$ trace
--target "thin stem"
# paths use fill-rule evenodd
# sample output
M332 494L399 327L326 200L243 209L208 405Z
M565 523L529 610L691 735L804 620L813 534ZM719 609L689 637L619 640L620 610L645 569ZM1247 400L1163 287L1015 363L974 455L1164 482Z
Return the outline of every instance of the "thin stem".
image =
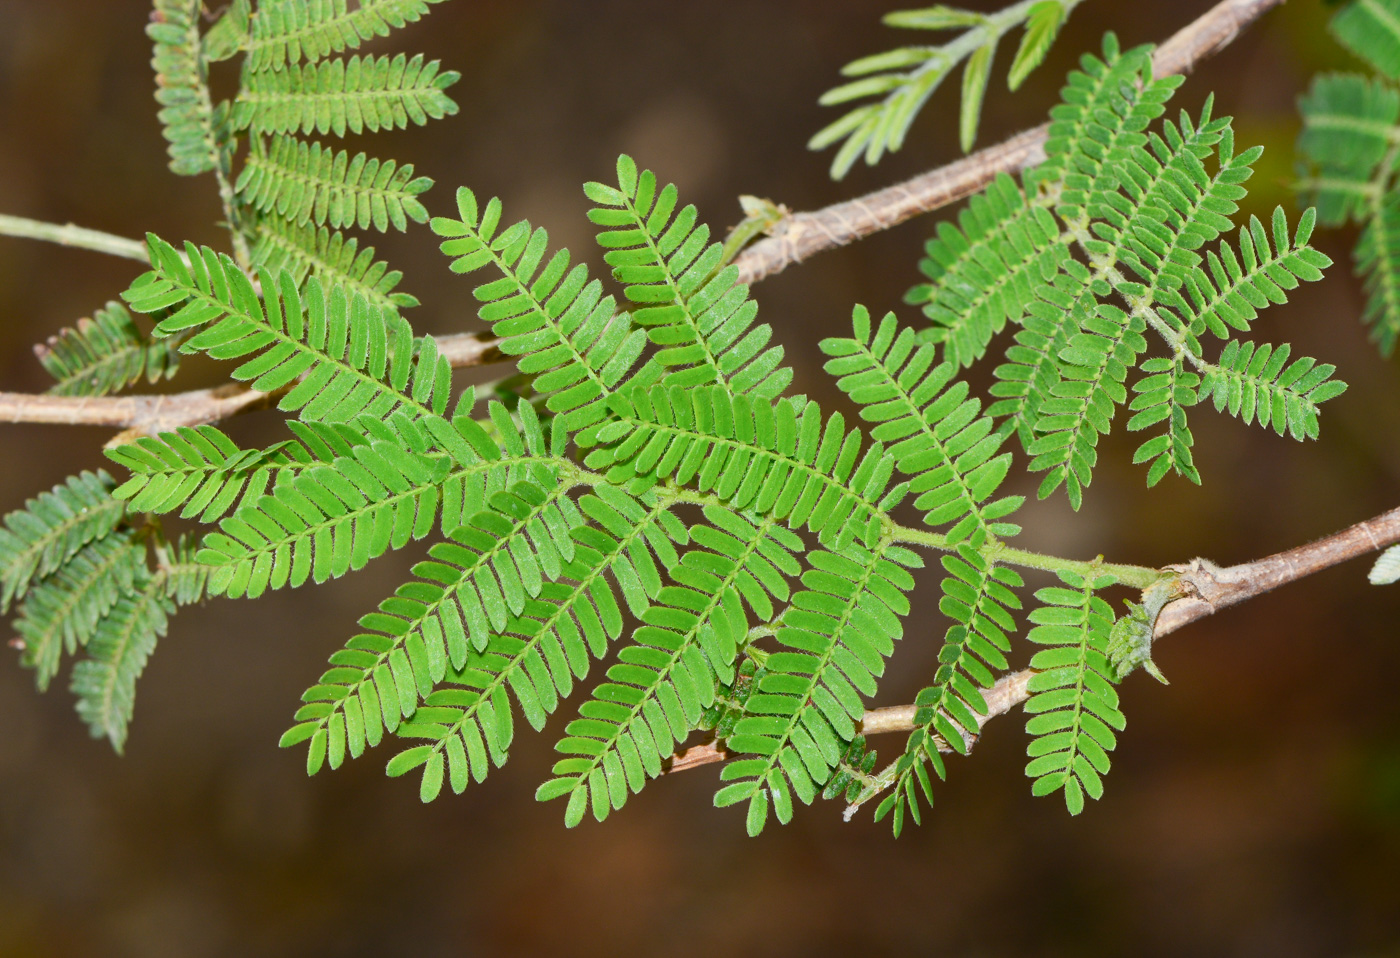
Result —
M1144 589L1165 575L1161 571L1144 566L1103 562L1099 559L1086 561L1063 558L1012 547L1001 541L992 541L981 550L987 561L1049 571L1068 571L1086 575L1097 571L1113 575L1120 583L1136 589ZM956 547L949 544L946 535L892 523L892 542L951 552Z
M964 198L981 190L1001 173L1017 173L1042 162L1049 124L1044 124L953 163L867 195L810 212L792 213L769 230L770 236L748 247L734 262L740 267L740 281L751 284L824 251L838 248ZM1159 77L1189 72L1196 63L1228 46L1244 27L1283 0L1223 0L1161 45L1153 55L1153 73Z
M144 242L70 224L62 225L0 213L0 234L24 238L41 240L148 263L147 249Z
M1224 568L1202 559L1168 568L1184 597L1169 602L1158 616L1154 630L1154 641L1220 609L1242 602L1347 561L1400 543L1400 506L1324 538L1262 559ZM988 711L978 717L978 732L992 718L1006 713L1029 698L1028 682L1036 671L1027 669L1001 676L983 695ZM860 730L865 735L913 730L917 706L901 705L866 711ZM668 770L677 771L726 760L729 756L722 743L712 742L689 748L674 755ZM1097 570L1112 572L1115 566L1096 563Z

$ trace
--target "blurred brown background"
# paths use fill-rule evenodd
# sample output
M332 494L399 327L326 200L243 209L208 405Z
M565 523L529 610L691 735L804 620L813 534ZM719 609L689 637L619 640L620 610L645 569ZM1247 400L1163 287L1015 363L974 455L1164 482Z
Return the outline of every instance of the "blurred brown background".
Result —
M713 767L655 783L606 823L563 829L561 805L532 801L551 761L551 736L521 735L512 762L463 795L420 806L415 783L382 776L389 749L307 780L301 751L275 748L300 696L365 611L406 577L413 555L397 555L333 584L253 602L217 601L180 613L142 680L127 756L88 739L61 679L42 697L12 659L0 669L0 954L7 956L846 954L1245 956L1400 955L1399 591L1369 588L1359 561L1173 634L1156 655L1172 687L1135 674L1123 688L1128 721L1103 800L1072 821L1058 799L1033 800L1022 771L1025 742L1019 715L993 723L972 760L955 760L935 811L897 842L867 815L843 825L835 803L800 809L793 824L747 840L740 810L713 811ZM370 151L411 161L439 182L427 205L445 213L457 184L505 197L507 216L528 216L597 265L580 182L608 178L620 150L672 179L718 231L738 221L737 193L754 193L807 210L954 159L958 78L939 91L901 154L834 185L805 139L838 114L815 105L843 63L906 39L877 22L886 5L835 1L726 3L456 0L393 39L394 49L425 51L463 73L455 119L375 139ZM1370 348L1358 319L1362 292L1347 270L1354 234L1320 233L1314 241L1339 262L1328 278L1262 318L1257 336L1335 363L1352 389L1325 408L1321 442L1304 446L1199 409L1193 419L1204 489L1170 478L1149 494L1118 421L1082 513L1073 515L1060 497L1024 509L1024 546L1156 565L1203 555L1228 564L1293 546L1395 505L1400 484L1400 376ZM169 175L155 115L141 0L0 0L0 211L130 234L223 243L212 181ZM1213 88L1219 113L1235 114L1240 145L1265 144L1248 207L1262 215L1289 199L1296 98L1313 71L1351 66L1323 32L1328 8L1297 0L1270 15L1188 81L1171 106L1195 110ZM796 388L839 406L816 343L845 329L853 302L921 322L902 302L930 217L766 280L757 295L797 371ZM138 271L135 263L0 237L0 389L40 391L46 382L29 346L114 297ZM1207 7L1203 1L1094 2L1080 6L1048 61L1016 96L1004 90L1011 48L1003 46L979 139L982 146L1041 120L1071 63L1111 27L1129 44L1164 38ZM79 470L101 466L104 431L4 425L0 511ZM425 304L410 314L419 330L476 329L467 282L448 273L425 227L374 242ZM881 702L907 701L931 674L940 636L935 575L926 574ZM279 438L278 417L263 412L227 427L245 444ZM218 382L216 364L189 360L176 389Z

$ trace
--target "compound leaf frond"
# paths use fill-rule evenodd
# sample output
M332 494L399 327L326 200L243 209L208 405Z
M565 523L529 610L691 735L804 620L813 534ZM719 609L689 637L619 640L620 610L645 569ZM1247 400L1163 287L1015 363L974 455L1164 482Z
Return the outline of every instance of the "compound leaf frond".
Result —
M155 45L151 64L156 78L156 101L162 108L158 114L168 146L171 171L181 175L195 175L216 169L219 165L221 126L211 102L202 62L199 27L200 3L189 0L155 0L152 21L145 30Z
M939 6L922 10L893 12L884 18L884 24L899 28L933 30L963 29L962 36L941 45L906 46L857 60L844 66L842 73L853 80L826 92L818 101L826 107L869 98L880 98L855 107L811 137L808 148L818 150L844 140L831 165L831 177L841 180L862 154L868 166L877 163L884 153L900 150L914 119L943 80L965 60L959 136L964 153L970 150L975 140L982 102L996 48L1005 33L1024 23L1026 30L1010 68L1007 85L1013 90L1041 63L1069 13L1081 0L1023 0L997 13L985 14Z
M586 446L595 427L606 417L606 400L631 373L646 344L645 333L633 327L625 314L618 314L612 296L603 297L601 283L589 280L585 265L569 266L569 252L562 249L546 260L548 233L522 220L498 232L502 204L494 197L482 208L471 191L463 188L456 194L460 219L434 217L431 228L445 239L440 249L452 258L451 270L464 274L491 264L502 278L475 288L474 295L482 304L479 317L492 324L502 353L518 357L521 371L535 376L533 387L567 430L583 432L577 441Z
M1273 429L1279 435L1289 434L1296 440L1318 438L1318 405L1344 392L1347 384L1330 378L1336 367L1330 364L1318 364L1312 357L1304 357L1289 363L1292 348L1287 344L1276 347L1267 344L1257 347L1251 342L1230 341L1222 352L1218 366L1207 372L1200 388L1201 398L1210 397L1217 410L1225 410L1249 424L1257 419L1260 426Z
M140 313L179 305L179 309L156 324L157 335L172 335L204 327L180 347L183 352L203 351L218 359L247 359L231 375L266 393L296 383L279 401L279 409L298 412L304 421L347 421L363 414L380 419L401 408L423 417L441 418L451 393L451 367L428 336L417 349L408 322L335 285L328 289L314 278L306 283L304 296L289 273L260 272L262 298L231 258L187 243L188 267L171 245L153 235L147 238L153 270L137 278L123 296Z
M77 698L77 712L88 724L93 737L107 737L118 754L123 750L134 706L135 686L158 639L166 633L169 615L175 611L175 603L166 595L164 579L151 576L140 591L122 595L108 615L101 619L87 646L88 656L74 665L70 687Z
M286 270L300 289L310 275L325 283L341 285L350 293L364 296L369 303L388 313L418 305L418 300L410 294L394 290L402 278L401 271L389 269L386 262L374 259L374 247L360 248L356 239L324 227L299 226L279 217L258 217L251 229L253 244L250 253L253 263L274 275Z
M1075 816L1083 809L1084 795L1097 799L1103 795L1102 777L1110 770L1109 752L1117 745L1113 729L1121 730L1125 724L1106 651L1115 617L1105 600L1094 594L1114 583L1113 576L1087 577L1061 570L1058 577L1070 588L1050 587L1037 591L1036 598L1043 604L1029 613L1029 621L1034 624L1027 639L1045 648L1033 655L1030 667L1039 670L1029 681L1027 733L1032 737L1026 774L1033 779L1032 793L1040 797L1062 789L1067 807Z
M861 418L875 423L872 438L890 443L887 454L895 458L896 468L911 477L910 491L917 495L915 507L925 510L924 522L931 527L952 525L946 534L951 545L965 540L978 549L990 538L1015 534L1019 527L997 521L1014 511L1023 501L1015 496L989 501L1009 470L1011 453L998 453L1006 435L995 433L992 419L981 414L981 402L968 397L968 383L956 380L952 363L934 364L934 346L916 347L913 329L900 330L892 312L872 331L869 313L858 305L853 312L854 339L824 339L819 348L833 359L825 363L826 372L838 377L837 386L861 406Z
M83 547L112 533L125 516L125 504L110 496L115 484L106 471L98 470L69 477L66 482L27 501L25 507L7 514L0 529L0 611L7 610L11 602L25 593L32 581L46 577L65 564Z
M895 462L877 441L862 452L860 431L847 429L839 412L824 420L816 403L803 404L800 414L791 398L774 403L727 394L721 387L680 388L655 387L616 394L609 403L615 418L599 430L601 447L588 454L588 467L603 470L610 482L645 486L668 479L713 495L733 509L772 516L795 530L805 527L835 547L858 538L872 546L883 527L885 514L906 494L907 482L889 488Z
M756 756L728 762L720 775L728 784L715 794L716 807L748 802L746 821L749 835L758 835L767 820L770 802L780 823L792 818L793 797L810 804L838 765L864 714L863 697L873 696L894 642L902 636L901 618L910 611L906 594L915 583L907 569L923 566L917 554L882 541L871 551L852 545L840 555L824 551L809 552L802 580L805 590L796 594L782 618L775 637L783 650L767 656L766 670L726 743L733 753Z
M95 312L92 318L81 318L75 326L66 328L34 348L39 361L56 382L49 390L50 394L68 396L102 396L119 391L144 379L152 384L173 377L179 366L178 339L150 340L138 330L129 313L120 303L113 301Z
M349 8L346 0L294 0L289 2L263 4L252 22L251 34L246 45L248 70L255 72L278 70L299 60L316 61L332 54L359 48L364 42L389 35L391 30L419 20L429 12L429 5L442 0L360 0L354 8Z
M744 605L762 620L773 618L772 600L784 601L790 596L786 578L799 572L793 552L802 550L801 541L770 517L753 522L716 506L705 508L706 524L691 527L692 546L669 571L670 585L663 586L640 618L643 624L632 634L632 643L619 651L619 662L608 670L608 681L597 686L555 748L569 757L555 763L552 779L541 786L536 795L541 801L568 796L565 823L572 828L589 809L599 822L659 774L675 745L700 725L705 710L713 704L716 683L734 680L735 658L749 631Z
M75 554L54 574L40 582L25 597L14 625L22 643L21 665L35 669L37 688L45 691L56 673L63 653L74 654L78 648L87 646L99 625L123 595L134 593L146 574L146 551L144 546L136 543L130 531L121 531L90 543Z
M438 61L426 62L421 54L410 58L401 53L392 57L356 56L288 66L281 70L252 72L246 77L232 110L233 127L259 134L288 133L345 135L405 128L457 113L458 107L443 91L461 77L454 71L440 71Z
M445 681L451 686L430 693L411 719L400 724L395 734L428 741L398 754L390 763L388 773L397 776L421 765L420 795L426 802L440 793L445 773L455 793L462 793L469 779L481 782L491 765L504 763L514 732L508 688L536 729L589 671L591 659L601 659L623 628L622 610L607 580L614 579L634 616L644 612L663 586L660 568L673 569L679 560L675 548L689 541L685 526L671 511L671 501L654 496L638 500L610 486L601 486L579 499L579 508L593 524L574 529L574 555L562 563L562 576L573 582L551 581L497 632L492 635L483 651L469 650L461 668L449 667Z
M709 227L700 223L693 204L677 210L678 192L673 183L661 188L651 170L639 171L631 158L623 154L617 162L618 189L596 182L585 184L585 192L596 206L588 212L591 221L602 228L597 237L615 279L624 284L626 297L637 306L630 317L660 349L649 364L666 371L660 382L668 386L696 386L714 383L733 395L747 394L760 399L776 399L791 381L792 370L781 366L783 348L767 346L773 332L767 324L754 325L758 305L749 295L748 285L737 282L738 267L723 265L723 244L709 242ZM643 371L643 383L654 379Z
M408 221L426 222L429 215L417 197L431 187L432 179L414 176L413 164L398 165L394 160L381 161L362 152L351 158L348 151L323 148L319 142L309 143L286 136L274 136L266 146L259 139L235 186L240 202L265 214L275 214L300 226L354 227L386 231L391 227L405 231Z

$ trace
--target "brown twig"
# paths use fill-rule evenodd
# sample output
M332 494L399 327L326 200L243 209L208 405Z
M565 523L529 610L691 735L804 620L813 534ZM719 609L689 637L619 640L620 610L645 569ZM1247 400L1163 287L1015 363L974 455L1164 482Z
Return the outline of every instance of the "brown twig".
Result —
M1042 162L1048 130L1047 123L940 168L858 198L813 211L788 214L767 231L771 235L749 246L735 260L742 282L753 283L823 251L843 246L964 198L982 189L1002 172L1015 173ZM1216 53L1232 42L1245 26L1284 0L1224 0L1174 35L1153 53L1154 74L1159 77L1189 72L1197 62Z
M1262 559L1223 568L1203 559L1167 568L1179 575L1178 582L1187 595L1166 605L1157 619L1153 641L1215 612L1362 555L1378 551L1400 542L1400 507L1321 539ZM983 694L989 710L978 719L979 730L993 718L1009 711L1029 698L1028 683L1035 671L1028 669L1005 675ZM902 705L867 711L860 726L865 735L913 730L916 706ZM673 757L668 770L675 772L728 759L728 753L719 743L707 743L684 750Z
M220 421L241 413L270 406L281 393L267 394L233 382L215 388L191 390L174 394L106 397L73 397L0 392L0 422L103 426L136 431L149 435L172 430L181 426L192 426ZM455 368L480 365L494 358L498 340L479 334L453 334L437 339L440 354Z

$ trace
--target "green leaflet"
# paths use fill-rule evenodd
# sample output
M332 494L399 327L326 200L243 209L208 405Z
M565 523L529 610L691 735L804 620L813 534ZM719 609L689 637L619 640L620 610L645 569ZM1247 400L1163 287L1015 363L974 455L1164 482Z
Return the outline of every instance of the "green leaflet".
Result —
M347 49L357 49L366 41L389 35L391 30L419 20L429 12L429 5L441 0L361 0L352 10L345 0L298 0L298 2L275 3L260 7L246 45L248 69L255 72L276 71L300 59L315 61Z
M1135 414L1126 425L1129 430L1142 430L1157 424L1166 423L1166 431L1144 441L1135 452L1133 463L1152 462L1147 475L1147 486L1153 487L1171 470L1199 485L1200 477L1191 454L1194 438L1187 424L1186 409L1200 401L1201 376L1188 370L1183 360L1158 357L1143 362L1139 368L1144 375L1133 385L1134 397L1129 407Z
M697 225L698 213L693 205L677 210L678 192L672 183L659 190L656 177L650 170L639 171L631 158L622 154L617 163L618 189L597 182L585 184L585 193L596 206L588 212L591 221L602 228L597 237L615 279L624 284L626 298L638 306L631 314L632 322L646 329L649 340L662 347L649 362L666 373L659 381L666 386L694 386L714 383L732 395L746 394L759 399L775 399L793 379L791 370L781 366L783 348L765 348L773 332L767 324L753 326L758 306L749 296L747 285L737 282L738 267L723 265L723 244L709 242L709 226ZM649 369L639 374L639 382L652 383L658 376Z
M221 142L227 134L225 112L215 113L204 81L199 28L199 7L188 0L156 0L151 22L145 30L154 45L152 62L157 86L156 101L162 108L159 114L170 157L170 170L181 175L193 175L217 169Z
M1256 349L1254 344L1231 341L1222 353L1218 367L1206 376L1201 386L1201 394L1212 399L1217 410L1226 409L1249 425L1257 418L1261 427L1271 427L1280 435L1288 434L1299 440L1318 437L1317 405L1346 391L1346 384L1329 378L1336 367L1305 357L1288 364L1292 349L1286 344L1276 347L1265 345Z
M1125 382L1127 371L1146 348L1144 318L1101 303L1092 313L1078 313L1072 317L1079 329L1059 353L1061 380L1051 388L1050 395L1040 405L1035 438L1025 450L1033 457L1028 469L1047 472L1037 493L1043 499L1064 483L1070 504L1077 510L1097 459L1096 446L1099 436L1107 432L1114 412L1126 399Z
M1178 274L1180 284L1156 290L1155 298L1177 314L1189 335L1195 338L1207 330L1223 339L1229 339L1231 329L1248 332L1260 309L1287 302L1287 292L1298 287L1300 281L1318 281L1332 260L1306 244L1316 219L1311 209L1303 214L1290 240L1284 211L1279 206L1272 216L1273 249L1267 232L1257 217L1251 217L1247 226L1241 226L1238 233L1238 250L1225 242L1194 266Z
M776 637L783 650L767 656L767 673L759 680L727 742L730 752L757 756L728 762L720 776L727 784L714 797L719 808L747 801L747 830L756 836L766 824L770 805L781 823L791 820L793 796L809 804L839 762L864 713L863 697L873 696L885 663L902 631L900 619L910 611L904 594L915 584L906 568L920 568L922 561L908 550L882 542L872 552L853 545L839 555L823 551L809 553L802 579L805 590L796 594L782 617Z
M1364 276L1368 297L1363 316L1382 355L1390 356L1400 335L1400 204L1395 186L1395 167L1400 155L1400 94L1394 85L1400 65L1400 7L1392 0L1359 0L1343 7L1331 20L1331 30L1338 40L1382 75L1369 77L1353 74L1326 74L1315 77L1306 95L1298 100L1304 126L1298 141L1301 177L1296 186L1301 195L1318 206L1318 216L1324 225L1337 226L1356 219L1366 225L1353 253L1357 272Z
M166 634L169 616L180 606L202 600L209 571L193 561L189 544L183 541L164 547L164 559L154 572L143 569L133 572L137 590L123 590L109 611L98 617L86 644L87 657L75 663L69 688L77 696L76 710L88 724L93 737L107 737L119 755L123 749L134 708L135 686L158 639Z
M738 649L748 633L745 605L761 620L774 617L773 600L785 601L790 593L785 579L799 571L791 552L802 549L801 541L770 518L756 524L713 505L705 509L706 524L691 527L692 546L668 572L673 584L662 587L639 617L642 623L608 672L608 682L598 685L555 749L569 756L553 765L554 777L536 792L540 801L569 796L564 822L572 828L589 809L599 822L661 772L661 763L701 720L705 709L713 703L716 680L732 682Z
M582 444L606 415L605 402L632 370L645 345L645 335L616 311L612 296L603 297L600 282L590 280L582 263L569 269L569 252L561 249L541 267L549 240L546 231L523 220L499 232L501 202L494 197L480 210L474 193L464 188L457 192L459 220L437 217L431 222L434 232L447 238L441 245L454 272L467 273L491 264L503 277L475 288L482 320L492 323L503 353L520 357L520 371L534 375L533 389L548 398L545 406L559 417L564 429L583 432Z
M831 177L841 180L860 157L873 166L885 153L900 150L914 119L942 81L966 58L959 126L962 149L966 152L973 146L994 52L1002 36L1023 23L1026 31L1011 64L1007 83L1013 91L1043 60L1064 21L1081 0L1023 0L996 13L984 14L939 6L922 10L894 12L883 17L885 25L901 28L931 30L965 30L960 37L939 46L908 46L855 60L841 69L844 76L858 78L826 92L818 101L824 106L844 104L870 97L880 98L855 107L811 137L808 147L816 151L844 140L832 162Z
M87 646L100 624L123 596L136 592L138 582L146 579L146 549L134 543L130 531L121 531L90 543L72 556L55 574L36 585L24 599L14 626L23 643L21 665L35 669L38 689L44 692L57 672L62 653L74 654L78 648Z
M113 491L113 498L127 501L133 511L161 514L179 509L182 518L198 517L204 523L214 522L237 504L249 504L263 494L274 477L291 476L311 465L312 457L300 443L287 441L264 450L240 450L228 437L211 425L188 427L103 450L107 457L131 471L131 478ZM350 453L352 444L326 429L327 435L336 441L341 455ZM355 435L355 445L364 441Z
M1334 16L1329 24L1331 32L1341 44L1390 79L1400 79L1400 3L1395 0L1359 0L1347 5Z
M1035 300L1037 287L1051 278L1068 255L1069 236L1063 233L1044 204L1031 202L1010 176L1000 173L984 193L975 195L959 216L957 227L946 221L939 224L937 237L928 241L919 268L931 282L911 289L905 301L921 305L934 327L921 333L923 341L943 344L945 359L967 367L983 356L994 336L1010 321L1022 321L1025 313Z
M469 648L481 653L512 616L521 616L529 600L540 595L546 580L553 581L562 574L562 563L575 559L571 532L583 523L563 484L548 487L521 481L489 498L489 508L477 512L428 550L428 560L413 567L417 580L404 586L359 622L366 631L353 638L344 651L332 657L333 668L302 696L307 705L297 712L297 724L282 737L284 746L311 738L307 772L313 773L326 755L333 769L342 763L348 743L351 755L358 756L367 742L378 742L385 727L392 732L446 676L449 665L458 671L466 666Z
M400 54L390 57L359 56L286 66L283 70L251 72L246 78L231 110L233 128L260 134L298 132L343 135L403 128L457 113L457 106L443 91L461 77L454 71L439 71L439 61L426 62L421 54L410 58Z
M1130 403L1129 374L1136 366L1129 430L1156 429L1138 448L1134 461L1149 463L1148 484L1155 485L1170 470L1199 482L1186 410L1201 400L1203 380L1215 390L1225 371L1205 359L1199 337L1207 330L1227 340L1302 281L1316 280L1331 260L1306 245L1316 214L1304 213L1292 238L1281 208L1273 216L1272 237L1256 219L1240 230L1238 244L1206 249L1229 229L1260 147L1236 153L1229 118L1213 118L1210 98L1195 119L1186 113L1150 132L1180 78L1153 79L1149 47L1122 52L1109 34L1101 58L1085 57L1061 94L1065 102L1053 109L1045 162L1026 174L1026 189L1001 176L961 214L960 229L943 223L920 267L933 282L910 291L935 325L917 336L941 346L946 362L964 366L981 357L1008 321L1018 326L990 393L997 400L986 409L999 437L1015 432L1031 460L1029 469L1046 473L1037 494L1043 498L1063 486L1074 509L1079 507L1096 465L1098 439L1109 431L1118 407ZM1152 338L1161 338L1170 356L1151 356ZM1380 243L1367 247L1385 256Z
M1306 94L1298 102L1303 125L1296 148L1312 169L1299 186L1316 209L1323 225L1336 226L1353 219L1365 220L1374 195L1384 189L1384 182L1373 182L1375 173L1397 141L1397 124L1400 120L1400 92L1381 81L1354 74L1320 74L1314 77Z
M1391 190L1372 206L1370 218L1353 253L1357 271L1364 276L1368 298L1362 319L1371 325L1371 336L1383 356L1391 355L1400 336L1400 193Z
M153 270L137 278L123 296L140 313L180 306L156 326L157 335L166 336L204 327L181 346L182 352L203 351L218 359L247 359L231 375L261 391L272 391L296 383L279 401L279 409L299 412L303 421L346 421L364 414L379 419L402 407L420 416L442 417L451 393L451 368L429 336L416 351L412 331L404 319L334 285L328 289L314 279L306 283L304 297L289 273L260 272L262 300L246 276L229 257L186 243L187 264L171 245L153 235L147 238Z
M1016 631L1011 612L1022 607L1013 590L1024 586L1016 571L990 563L974 549L965 545L941 561L948 575L942 580L939 610L956 623L946 631L933 684L921 690L916 698L915 726L906 742L904 753L876 779L857 789L849 799L856 806L888 787L891 791L876 809L876 821L893 813L891 821L896 837L901 833L906 815L920 824L919 798L931 806L934 792L927 768L931 767L941 780L946 775L940 751L955 751L964 755L979 732L987 708L981 692L995 684L995 673L1006 671L1011 647L1008 634Z
M384 261L376 261L374 247L359 248L357 240L326 228L300 227L279 217L261 219L253 228L252 260L274 275L286 270L300 289L309 277L341 285L350 293L362 296L372 305L384 311L393 311L418 305L418 300L410 294L395 290L402 277L401 271L390 270Z
M386 231L390 226L405 231L409 219L419 223L427 222L428 214L417 197L431 187L432 181L426 177L413 178L414 166L371 158L361 152L351 159L347 150L338 152L286 136L274 136L266 147L258 139L235 187L242 202L264 214L274 213L300 226L354 227Z
M823 352L835 358L824 365L827 372L839 376L837 385L861 406L861 418L878 423L871 433L876 440L892 442L888 450L900 471L913 477L909 489L918 496L914 506L927 510L923 521L932 528L951 523L947 536L951 545L966 539L977 549L990 537L1014 535L1020 527L995 521L1013 512L1024 499L1012 497L989 501L1010 468L1011 453L996 455L1005 437L994 433L992 419L980 414L981 402L967 398L966 382L951 383L956 371L950 362L934 366L934 346L916 347L912 329L899 330L893 314L888 314L872 334L868 311L858 305L853 314L854 340L828 339L819 344Z
M562 576L573 582L547 581L537 597L526 601L523 613L510 618L481 651L469 650L462 668L448 668L445 687L430 693L411 718L398 726L397 736L425 740L430 744L411 747L392 759L387 773L397 776L421 765L420 794L426 802L441 792L444 774L456 793L463 791L469 778L482 781L492 764L504 763L514 732L508 688L531 725L537 730L573 688L573 681L587 677L591 658L601 658L623 629L621 610L608 579L615 581L633 615L642 614L664 586L660 570L677 567L676 545L684 545L689 536L666 499L652 498L645 503L603 485L579 499L579 509L597 526L579 526L574 533L574 557L562 564Z
M152 577L141 591L120 597L111 613L101 620L87 647L88 657L75 664L70 687L77 698L77 711L88 725L93 737L107 737L118 754L123 750L134 706L135 684L158 640L168 629L168 616L174 612L174 603L164 595L164 581Z
M74 327L67 327L34 348L39 361L56 382L49 390L50 394L100 396L119 391L144 379L152 384L173 377L179 366L178 338L152 342L137 329L128 311L114 300L95 312L92 318L81 318Z
M1026 703L1027 733L1032 736L1026 773L1033 781L1033 793L1039 797L1062 789L1067 807L1075 816L1083 809L1084 795L1097 799L1103 795L1102 777L1110 768L1108 753L1117 745L1113 730L1125 727L1114 686L1115 673L1106 656L1114 617L1106 601L1094 594L1114 583L1113 576L1084 577L1061 570L1058 575L1067 588L1051 587L1038 590L1035 597L1043 604L1028 614L1033 626L1027 639L1045 647L1032 658L1031 667L1040 670L1028 683L1032 696Z
M601 447L588 454L587 466L604 471L610 483L644 486L668 479L680 485L692 484L735 509L770 515L794 529L806 528L819 535L824 543L842 544L858 537L870 545L879 537L884 514L903 498L907 483L888 488L895 463L878 441L861 453L861 433L847 430L839 412L824 420L816 403L804 403L800 413L789 398L774 404L741 396L731 397L715 386L690 389L653 387L615 395L610 403L616 420L599 430Z
M400 420L401 432L361 420L370 433L369 442L351 446L349 453L295 472L282 471L279 484L219 523L221 531L206 535L198 560L217 567L211 576L210 591L236 597L341 576L389 550L426 536L439 520L443 532L450 533L466 518L481 510L494 492L525 480L553 489L565 463L548 451L542 430L527 404L518 431L505 407L493 402L488 408L498 436L493 440L478 423L462 415L448 423L434 421L430 436L413 423ZM448 445L453 459L426 451L430 441Z
M114 483L105 471L84 472L26 502L26 508L6 514L0 534L0 611L7 610L11 602L24 595L33 580L44 578L65 564L88 543L105 538L117 528L125 513L124 504L110 496Z

